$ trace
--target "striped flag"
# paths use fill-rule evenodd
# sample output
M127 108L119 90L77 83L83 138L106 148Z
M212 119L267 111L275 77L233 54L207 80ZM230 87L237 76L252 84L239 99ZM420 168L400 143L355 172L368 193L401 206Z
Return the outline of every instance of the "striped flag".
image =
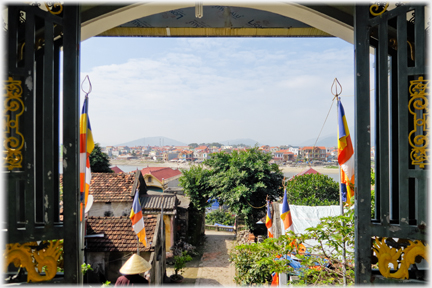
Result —
M341 186L342 200L348 204L352 204L353 203L352 199L354 195L354 182L355 178L354 163L354 152L348 127L343 106L339 98L338 101L338 162L340 166Z
M272 219L270 207L270 201L267 201L267 209L266 218L266 222L265 224L268 230L268 236L269 238L273 238L272 223Z
M145 246L146 246L146 235L144 222L142 212L142 210L139 199L139 193L140 192L136 191L131 211L130 215L130 219L131 219L134 232L136 233L138 237L140 242Z
M94 143L91 129L90 122L88 115L88 97L86 96L83 104L81 117L80 120L80 219L82 222L82 212L87 202L88 197L91 178L91 172L90 167L89 156L94 148Z
M284 230L285 232L289 229L294 232L293 227L292 217L291 215L289 205L287 199L287 192L285 187L283 201L282 205L282 209L281 218L283 220L284 226Z
M274 272L272 274L272 281L270 286L279 286L279 278L278 273Z

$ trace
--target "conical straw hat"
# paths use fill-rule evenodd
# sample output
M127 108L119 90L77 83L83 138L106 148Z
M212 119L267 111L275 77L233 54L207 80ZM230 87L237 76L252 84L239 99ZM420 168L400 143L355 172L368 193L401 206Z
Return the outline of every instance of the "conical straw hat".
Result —
M129 275L138 274L145 272L151 269L151 265L145 259L140 256L136 254L133 254L125 263L120 269L119 272L125 275Z

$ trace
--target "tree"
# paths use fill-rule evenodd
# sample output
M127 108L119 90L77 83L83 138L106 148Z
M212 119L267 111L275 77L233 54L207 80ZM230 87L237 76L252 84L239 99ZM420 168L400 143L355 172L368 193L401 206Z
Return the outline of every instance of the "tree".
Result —
M292 179L286 182L288 203L294 205L316 206L337 205L339 204L339 184L330 177L322 174L308 174L296 176Z
M192 144L188 144L188 145L190 149L193 149L199 146L198 145L197 143L190 143Z
M298 275L299 279L293 285L343 285L343 268L346 268L346 277L348 286L354 284L354 249L346 249L346 263L342 262L343 242L348 247L354 247L354 209L350 209L343 215L321 218L319 224L315 227L307 228L303 234L295 234L291 231L277 238L267 238L261 243L246 244L235 246L230 252L230 261L234 264L237 273L235 279L237 285L262 285L271 281L271 272L284 273L292 273ZM289 265L291 260L282 260L281 255L293 254L300 260L300 266L297 271ZM310 239L317 244L309 244L305 254L301 250L301 244Z
M268 164L272 157L271 154L263 153L256 147L243 151L234 151L230 154L223 152L212 154L211 159L205 160L204 165L210 166L211 174L209 186L212 188L211 196L219 201L220 204L225 204L229 206L231 211L244 218L247 226L253 233L255 229L255 223L265 215L266 207L266 196L268 195L272 201L281 196L283 192L281 188L282 184L283 175L277 164Z
M113 173L113 172L110 168L110 164L108 155L102 152L99 143L95 143L95 146L92 152L89 157L91 170L93 172L98 172Z
M182 175L179 179L180 186L182 186L186 195L190 198L191 203L189 209L189 215L188 234L190 238L189 241L193 244L197 244L201 235L202 226L206 207L210 206L210 202L207 201L210 197L210 190L209 183L210 171L201 165L194 165L188 170L182 168Z
M231 226L233 225L235 221L235 217L231 213L220 210L216 210L206 214L206 224L213 225L216 223L224 225L228 225Z

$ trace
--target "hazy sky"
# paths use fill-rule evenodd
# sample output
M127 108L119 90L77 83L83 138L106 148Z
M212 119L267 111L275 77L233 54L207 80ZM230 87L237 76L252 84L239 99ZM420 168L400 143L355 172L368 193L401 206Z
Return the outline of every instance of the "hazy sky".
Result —
M338 38L157 38L93 37L81 43L81 79L88 75L92 84L89 113L94 139L102 145L114 145L146 137L163 136L187 143L217 142L241 138L252 138L261 144L278 145L298 145L304 141L318 136L331 105L333 96L330 89L334 79L338 78L343 87L342 100L351 133L354 133L354 54L353 45ZM336 135L336 102L323 129L321 137Z

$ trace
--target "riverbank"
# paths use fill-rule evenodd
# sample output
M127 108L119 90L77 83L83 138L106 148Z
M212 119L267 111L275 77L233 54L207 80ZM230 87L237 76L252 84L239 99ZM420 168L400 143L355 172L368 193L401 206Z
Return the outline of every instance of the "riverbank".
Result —
M175 169L187 169L195 164L183 163L161 162L148 161L133 159L135 160L126 160L122 159L120 160L116 159L112 159L109 163L113 166L135 166L139 168L148 166L149 167L169 167ZM309 166L305 165L293 167L289 166L279 166L283 173L297 174L310 168ZM322 166L312 166L313 169L322 174L338 174L338 168L326 168Z

